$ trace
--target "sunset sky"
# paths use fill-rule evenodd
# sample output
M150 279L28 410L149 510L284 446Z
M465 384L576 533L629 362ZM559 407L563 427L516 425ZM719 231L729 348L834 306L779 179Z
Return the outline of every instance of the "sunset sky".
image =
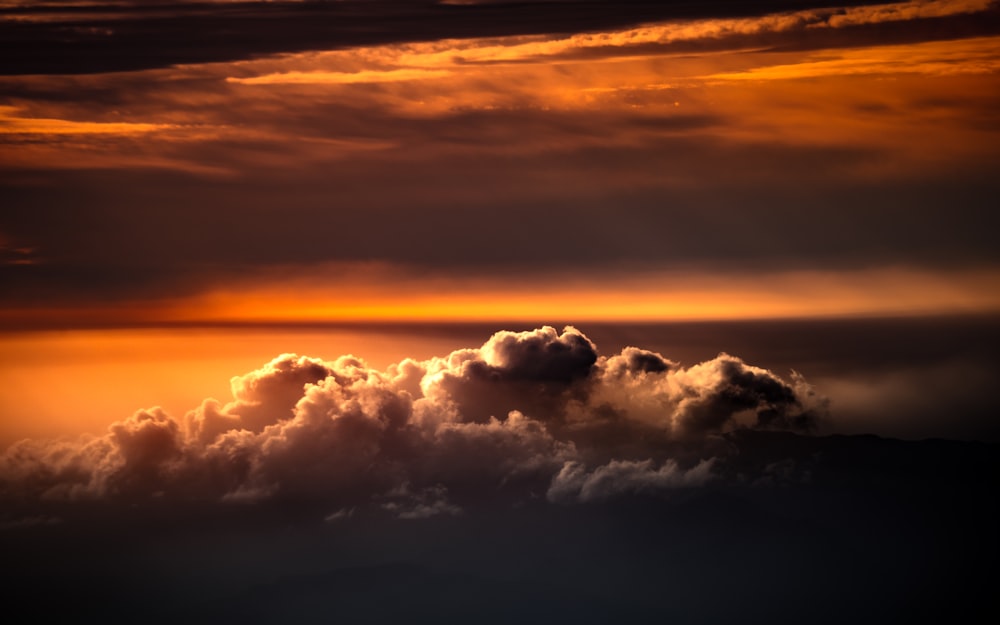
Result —
M1000 268L992 217L1000 137L998 12L988 0L940 0L889 4L808 2L669 3L340 2L196 3L3 2L0 14L4 59L0 67L0 242L4 328L105 326L208 321L453 320L652 320L992 312L1000 309Z
M0 540L19 532L48 545L47 528L135 528L152 519L183 519L153 540L136 529L134 547L115 547L105 574L147 548L161 559L133 563L191 602L235 615L182 572L220 527L252 509L240 538L222 538L201 562L220 596L266 585L283 601L302 590L281 580L328 571L320 552L386 576L450 583L481 565L458 547L430 548L448 522L477 549L497 519L477 509L512 510L512 536L529 537L576 505L600 535L645 505L679 532L708 527L692 544L715 550L719 542L702 518L747 518L724 557L735 590L771 544L782 575L795 570L798 551L894 563L866 574L909 580L886 590L885 623L911 614L910 537L930 537L924 561L944 570L966 563L936 541L938 494L961 482L955 510L977 510L1000 436L995 386L1000 345L1000 4L994 0L837 1L471 0L0 0ZM634 580L580 608L584 621L626 596L638 620L665 613L637 599L646 586ZM60 574L37 568L37 580L75 580L94 556L71 529ZM692 594L677 584L677 622L732 622L732 612L685 620L710 585L692 582ZM864 525L857 511L877 500L869 539L817 544L814 535ZM579 571L628 568L637 561L608 546ZM411 556L362 553L328 532L330 527ZM561 605L560 594L539 581L524 604ZM789 608L799 622L818 622L808 606L830 603L832 592ZM772 508L760 485L789 487L789 509ZM540 547L539 570L560 571L567 554ZM845 558L816 577L829 589L851 569ZM922 520L898 543L882 540L913 514ZM278 546L242 570L238 560L272 538ZM873 458L892 458L890 477L869 481ZM906 498L920 479L936 483L920 506ZM434 517L424 536L389 523ZM693 579L717 574L693 546ZM647 584L673 574L640 557ZM497 543L488 559L520 570ZM431 567L434 575L390 567L405 561ZM469 593L507 593L490 578ZM92 545L114 544L117 529L102 529ZM951 590L973 596L979 586L964 579ZM274 530L293 517L304 534ZM875 601L860 591L842 610ZM770 523L799 529L775 539ZM96 581L73 597L101 596ZM33 563L29 540L15 557Z

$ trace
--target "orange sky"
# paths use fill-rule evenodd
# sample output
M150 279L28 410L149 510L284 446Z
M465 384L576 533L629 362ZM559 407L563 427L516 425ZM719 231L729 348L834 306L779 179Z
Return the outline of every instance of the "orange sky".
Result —
M335 358L343 354L357 354L375 367L383 368L406 357L425 359L465 347L461 339L432 334L410 333L403 338L361 328L345 329L304 327L279 329L128 329L85 331L51 331L0 335L0 416L0 448L22 437L39 438L103 432L109 423L128 416L138 409L159 405L178 418L210 396L225 401L231 399L230 378L256 369L276 356L288 352Z
M553 319L588 321L676 321L827 317L900 316L980 313L1000 311L1000 271L923 272L896 268L834 272L764 272L733 275L687 273L635 274L610 272L607 276L577 280L565 275L527 276L522 280L416 276L398 268L369 266L328 269L306 277L281 280L265 275L191 297L149 302L4 311L0 321L12 327L105 327L117 325L303 323L386 321L529 321Z

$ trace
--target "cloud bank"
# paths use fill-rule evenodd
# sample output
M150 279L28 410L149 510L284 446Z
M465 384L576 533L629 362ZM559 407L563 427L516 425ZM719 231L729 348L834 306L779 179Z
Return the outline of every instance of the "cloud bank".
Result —
M377 507L403 519L461 514L463 507L479 501L545 499L559 503L603 501L626 495L653 495L714 480L713 465L731 451L720 434L736 429L810 430L824 411L824 402L797 374L788 381L727 354L687 368L650 351L629 346L613 356L601 356L593 342L572 326L559 331L549 326L526 332L499 331L481 346L422 361L408 359L378 371L352 355L329 362L291 354L281 355L257 370L232 379L232 401L209 399L180 419L154 407L111 425L103 436L57 441L26 440L13 445L0 458L0 498L20 501L142 500L151 498L236 504L275 500L319 501L331 507L330 521L352 515L357 506Z

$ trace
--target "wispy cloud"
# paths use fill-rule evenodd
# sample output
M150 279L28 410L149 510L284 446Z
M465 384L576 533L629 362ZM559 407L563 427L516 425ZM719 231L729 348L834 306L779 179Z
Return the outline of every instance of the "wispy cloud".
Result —
M706 78L731 81L744 80L756 81L785 80L839 76L920 74L934 76L947 76L969 74L988 74L1000 70L1000 38L990 37L946 42L930 42L901 46L881 46L856 50L828 51L810 56L791 64L782 64L753 68L744 71L713 74Z
M988 10L995 4L990 0L913 0L909 2L871 6L804 10L740 18L723 18L680 20L625 29L565 36L551 35L517 36L487 39L447 39L432 42L381 46L329 53L329 58L346 57L377 64L384 69L372 69L372 82L380 75L392 76L397 71L407 76L417 68L454 69L470 64L514 63L533 60L544 62L553 57L569 57L588 50L604 50L608 56L651 54L644 46L729 38L794 31L847 28L854 26L977 13ZM345 75L344 82L365 82L366 70ZM252 78L238 78L239 82L257 82ZM349 79L353 75L360 77L357 81Z

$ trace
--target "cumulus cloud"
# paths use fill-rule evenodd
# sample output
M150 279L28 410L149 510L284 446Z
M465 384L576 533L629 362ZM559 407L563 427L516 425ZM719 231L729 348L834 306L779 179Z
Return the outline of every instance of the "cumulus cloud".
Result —
M232 402L208 399L180 420L155 407L112 424L103 436L61 441L21 441L0 456L0 492L5 498L61 500L166 498L251 504L271 499L320 501L329 506L331 521L348 516L359 506L369 506L408 520L461 513L462 507L480 500L545 498L559 502L603 501L620 495L655 494L709 482L715 461L729 450L720 434L739 428L809 430L824 403L797 374L788 381L727 354L687 368L656 353L631 346L612 356L601 356L593 342L577 329L545 327L525 332L498 332L483 345L425 361L406 360L379 371L352 355L330 362L286 353L260 369L232 379Z
M318 382L334 374L334 370L319 360L284 353L257 371L232 378L231 387L234 400L224 405L213 399L206 399L200 407L186 416L186 422L189 433L195 438L206 443L213 441L221 434L232 429L244 429L259 432L266 426L291 417L296 404L303 394L303 389L306 384Z

